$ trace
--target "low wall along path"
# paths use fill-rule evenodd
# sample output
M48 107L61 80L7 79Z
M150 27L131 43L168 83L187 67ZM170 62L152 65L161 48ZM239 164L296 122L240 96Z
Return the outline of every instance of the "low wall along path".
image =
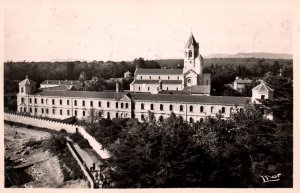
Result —
M4 113L4 120L14 122L30 125L37 127L50 129L53 130L59 131L62 129L66 130L69 133L76 133L76 131L82 135L89 143L90 145L94 150L102 159L106 159L110 157L109 153L107 150L103 149L101 144L92 136L88 133L86 131L83 127L76 125L72 125L64 123L61 123L56 121L46 120L38 118L19 115L8 113Z

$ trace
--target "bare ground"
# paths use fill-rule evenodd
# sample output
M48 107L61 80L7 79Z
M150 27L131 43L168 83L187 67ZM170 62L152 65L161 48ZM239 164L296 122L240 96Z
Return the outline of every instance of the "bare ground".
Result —
M63 174L57 156L51 155L48 151L44 151L43 148L38 147L36 148L28 146L26 148L26 143L30 141L30 140L43 141L51 135L47 132L29 129L21 127L11 127L5 123L5 157L11 160L16 161L22 161L17 165L21 165L29 163L33 163L35 164L27 169L26 168L26 172L32 176L34 180L27 183L22 186L25 187L43 187L54 188L58 187L67 188L88 188L88 182L85 180L71 180L64 182Z

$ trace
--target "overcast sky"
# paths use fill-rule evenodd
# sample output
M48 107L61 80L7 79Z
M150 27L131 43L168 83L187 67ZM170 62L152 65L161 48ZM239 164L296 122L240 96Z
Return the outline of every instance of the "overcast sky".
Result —
M78 1L24 1L20 2L12 1L6 1L4 15L4 60L21 61L19 60L36 61L73 60L112 60L116 61L125 60L130 61L135 58L142 57L149 59L183 58L183 46L192 31L200 46L200 53L205 56L210 54L221 53L234 54L240 52L255 52L292 53L292 13L287 6L272 4L244 3L239 5L232 1L221 1L223 4L217 4L199 1L141 1L144 3L133 3L129 1Z

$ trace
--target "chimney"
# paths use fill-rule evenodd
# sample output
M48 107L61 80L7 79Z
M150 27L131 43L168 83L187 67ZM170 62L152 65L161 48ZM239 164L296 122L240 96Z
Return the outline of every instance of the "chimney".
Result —
M120 91L120 86L119 82L116 82L116 93L119 93Z

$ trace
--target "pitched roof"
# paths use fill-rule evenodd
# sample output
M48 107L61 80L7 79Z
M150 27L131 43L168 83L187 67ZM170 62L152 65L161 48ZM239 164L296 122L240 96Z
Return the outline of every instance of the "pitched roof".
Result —
M134 100L148 101L161 102L159 101L166 102L179 102L190 103L211 104L220 104L235 105L235 104L239 105L244 104L248 101L251 101L251 98L247 97L241 97L221 96L203 96L187 95L183 95L163 94L155 94L135 93L131 93L131 98Z
M42 84L62 84L71 85L79 81L76 80L46 80L41 83Z
M252 80L246 79L238 79L233 82L236 82L238 84L247 84L252 83Z
M195 39L192 33L191 34L186 44L186 47L189 47L191 45L196 46L197 48L198 44Z
M143 75L141 74L150 75L182 75L183 71L183 69L144 69L138 68L135 73L135 75Z
M132 93L127 93L127 95L129 97L133 100L149 101L160 102L178 102L189 103L212 104L222 104L227 105L225 104L233 105L237 104L238 105L244 104L252 98L246 97L241 97L219 96L206 96L184 95L162 94L158 94ZM123 97L126 93L106 92L79 91L57 91L43 90L39 92L31 95L40 96L61 96L65 97L84 98L89 98L110 99L114 99L118 100Z
M75 86L71 85L67 85L63 84L62 85L51 87L41 88L44 90L70 90Z
M268 86L263 80L261 83L262 84L260 84L252 89L252 91L264 92L269 91L273 91L273 89Z
M135 80L134 80L132 84L159 84L159 81L161 81L163 85L164 84L182 84L182 80L146 80L137 79Z
M191 93L207 94L210 94L210 91L211 87L209 86L199 85L195 85L193 86L185 87L184 90L187 91L191 91Z
M117 99L121 98L124 94L125 93L107 92L103 92L85 91L80 91L62 90L40 90L42 91L33 94L33 95L42 96L60 96L67 97L86 98L93 98L110 99Z
M26 75L26 79L22 80L24 81L19 82L19 85L23 85L36 84L35 82L29 79L28 78Z

